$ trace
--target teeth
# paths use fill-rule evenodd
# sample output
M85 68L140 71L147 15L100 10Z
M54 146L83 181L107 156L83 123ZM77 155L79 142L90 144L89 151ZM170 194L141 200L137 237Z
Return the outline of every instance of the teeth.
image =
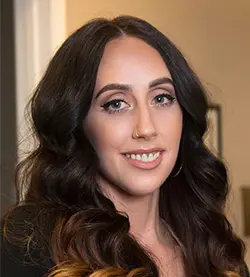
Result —
M126 157L129 158L145 162L151 162L157 158L159 157L160 153L161 152L156 152L158 153L154 153L146 154L147 153L141 154L128 154L127 152Z
M137 160L141 160L142 158L142 156L138 154L136 154L135 159Z
M153 161L154 157L154 154L150 153L148 157L148 159L149 161Z
M146 162L148 159L150 157L145 154L143 154L142 157L142 161Z

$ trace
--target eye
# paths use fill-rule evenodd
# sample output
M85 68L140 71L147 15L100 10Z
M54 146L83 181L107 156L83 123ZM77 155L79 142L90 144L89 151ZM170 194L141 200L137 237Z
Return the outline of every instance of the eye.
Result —
M104 109L106 111L110 113L121 112L129 105L123 100L121 99L115 99L106 103L102 106Z
M164 94L156 95L158 96L154 97L154 101L156 105L168 105L172 104L175 100L175 98L169 94L165 93Z

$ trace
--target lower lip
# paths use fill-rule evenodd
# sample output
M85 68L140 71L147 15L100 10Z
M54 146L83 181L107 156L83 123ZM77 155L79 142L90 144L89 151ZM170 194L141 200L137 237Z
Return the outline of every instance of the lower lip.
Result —
M150 162L145 162L140 160L132 159L125 156L127 155L122 154L123 156L126 160L128 162L133 166L137 168L143 169L147 169L148 170L157 168L160 164L162 160L164 151L161 151L159 156L154 160Z

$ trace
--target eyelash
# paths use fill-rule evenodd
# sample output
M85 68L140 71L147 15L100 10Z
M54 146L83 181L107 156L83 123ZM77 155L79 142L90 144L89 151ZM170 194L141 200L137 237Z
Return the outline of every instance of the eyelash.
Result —
M110 106L115 103L121 102L126 103L123 99L115 99L108 102L107 101L104 105L100 106L105 109L104 110L111 114L114 113L118 113L123 112L125 108L121 109L116 109L118 110L112 109L114 110L110 109ZM158 97L165 97L170 102L164 103L156 103L156 106L169 106L175 102L176 98L169 94L165 93L155 96L154 99L156 99Z
M161 104L162 103L155 104L158 106L169 106L175 102L176 98L169 94L165 93L161 94L160 94L154 97L155 100L157 97L162 97L162 96L166 98L167 98L167 99L169 102Z
M120 102L127 103L122 99L116 99L112 100L108 102L101 106L103 108L104 108L105 111L111 114L114 113L118 113L123 111L124 109L117 110L113 109L114 110L110 109L110 106L115 103Z

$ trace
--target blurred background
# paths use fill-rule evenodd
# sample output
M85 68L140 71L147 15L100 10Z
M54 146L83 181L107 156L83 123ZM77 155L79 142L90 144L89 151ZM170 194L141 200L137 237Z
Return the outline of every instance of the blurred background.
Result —
M16 162L23 156L18 144L27 131L27 125L24 119L24 109L30 97L35 86L41 77L49 60L66 37L90 19L101 16L110 17L123 14L134 15L147 20L163 32L178 46L197 73L208 90L210 98L213 103L221 107L221 135L222 156L228 166L232 190L227 209L229 219L236 231L246 242L248 251L246 260L250 268L250 235L247 230L250 219L250 192L250 46L250 0L244 0L76 0L1 0L1 148L1 215L6 211L8 206L14 203L15 197L13 170Z

